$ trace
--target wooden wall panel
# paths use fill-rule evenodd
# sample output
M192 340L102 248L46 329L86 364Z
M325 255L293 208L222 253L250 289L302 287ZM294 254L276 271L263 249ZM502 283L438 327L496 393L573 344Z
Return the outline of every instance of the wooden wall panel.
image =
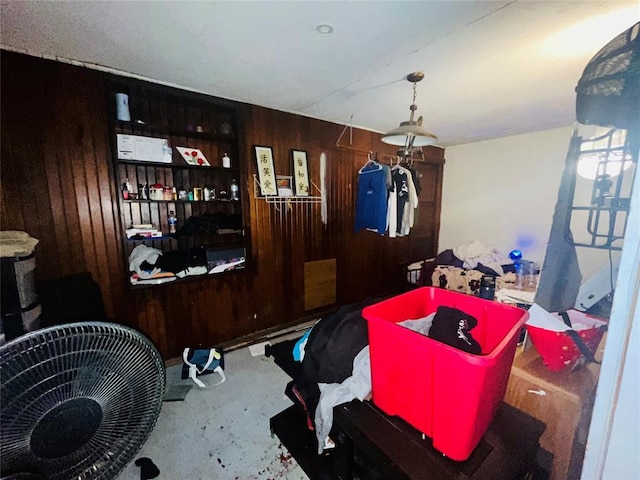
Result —
M116 206L110 164L105 161L108 150L105 98L102 75L94 71L2 51L2 216L0 223L2 229L20 229L38 239L36 276L40 279L52 279L89 270L101 287L108 316L117 317L116 307L122 300L121 274L122 270L120 245L112 240L117 237L118 228L114 217Z
M118 186L114 178L108 124L110 107L105 73L2 51L2 154L0 188L0 228L24 230L41 241L37 249L37 279L52 279L88 270L100 285L110 319L139 328L156 343L165 358L178 357L184 347L207 346L231 341L264 330L291 323L324 310L304 310L304 263L336 258L337 306L369 297L401 291L404 264L437 253L443 150L428 148L423 174L427 179L415 236L391 239L374 233L353 231L358 169L366 162L368 150L392 155L394 148L381 143L379 134L355 129L335 145L345 126L235 102L239 117L240 157L244 157L244 205L248 215L247 233L252 238L251 262L246 272L136 290L128 288L118 209ZM320 186L320 154L327 156L326 187L328 222L322 224L319 204L301 204L279 209L254 196L253 174L256 170L252 145L272 146L277 174L292 175L290 149L307 150L310 178ZM151 112L155 107L151 97L140 104Z

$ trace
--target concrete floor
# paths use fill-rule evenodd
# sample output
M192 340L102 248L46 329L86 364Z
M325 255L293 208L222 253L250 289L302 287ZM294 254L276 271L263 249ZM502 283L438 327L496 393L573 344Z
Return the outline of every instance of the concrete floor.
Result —
M253 357L248 348L243 348L225 354L225 364L226 382L214 387L200 388L190 380L180 380L181 365L167 368L167 384L194 384L184 401L164 402L156 427L136 457L117 480L140 480L140 467L135 465L135 459L149 457L160 470L159 480L264 480L273 479L304 480L308 478L276 437L270 435L269 418L292 404L284 394L284 389L290 378L270 359L261 355ZM219 376L214 374L201 377L205 384L211 385L219 380Z

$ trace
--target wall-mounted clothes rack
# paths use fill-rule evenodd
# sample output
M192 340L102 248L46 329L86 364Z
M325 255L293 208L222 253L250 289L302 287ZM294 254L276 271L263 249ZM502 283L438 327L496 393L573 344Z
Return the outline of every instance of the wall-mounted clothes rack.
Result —
M402 157L395 155L391 155L385 154L381 155L374 151L370 151L366 152L362 151L361 153L367 153L367 161L373 161L384 164L388 164L390 166L406 164L413 165L413 160L423 159L422 155L416 158L413 157L409 158Z

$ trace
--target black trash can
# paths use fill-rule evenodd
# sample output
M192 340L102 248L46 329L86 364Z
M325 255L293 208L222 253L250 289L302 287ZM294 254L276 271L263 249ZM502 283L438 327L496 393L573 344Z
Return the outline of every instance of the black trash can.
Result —
M36 265L35 252L27 256L0 257L0 288L1 298L0 309L2 321L0 325L1 331L4 335L6 340L11 340L29 331L39 328L41 312L41 307L35 286L35 269Z

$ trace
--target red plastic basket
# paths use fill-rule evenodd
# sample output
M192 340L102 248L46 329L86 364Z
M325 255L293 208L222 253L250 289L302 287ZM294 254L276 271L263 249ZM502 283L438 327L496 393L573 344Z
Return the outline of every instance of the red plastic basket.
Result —
M566 368L572 368L578 361L582 355L574 340L565 332L553 331L527 324L526 328L534 346L542 359L545 366L552 371L560 371ZM588 328L582 328L576 331L590 351L594 354L605 332L607 323L605 319L589 315L576 310L568 310L568 314L572 324L588 325Z
M529 315L525 310L472 296L433 287L423 287L367 307L362 312L368 322L372 380L372 394L374 403L387 414L398 416L431 438L435 448L453 460L462 461L468 458L486 432L505 393L519 333ZM422 318L436 311L442 305L457 308L476 318L479 324L470 333L482 346L482 355L472 355L395 324L404 320Z

